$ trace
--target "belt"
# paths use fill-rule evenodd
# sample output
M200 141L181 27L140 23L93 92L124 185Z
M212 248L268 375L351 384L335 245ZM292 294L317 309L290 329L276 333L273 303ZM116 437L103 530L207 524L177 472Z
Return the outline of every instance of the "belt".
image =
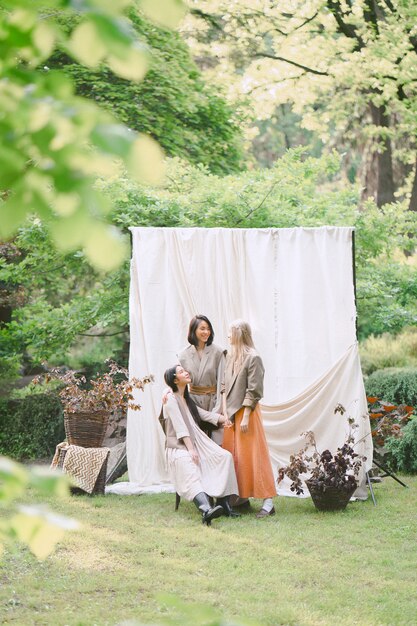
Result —
M196 395L209 395L215 393L216 393L217 389L216 386L196 386L190 385L190 389L189 390L191 394Z

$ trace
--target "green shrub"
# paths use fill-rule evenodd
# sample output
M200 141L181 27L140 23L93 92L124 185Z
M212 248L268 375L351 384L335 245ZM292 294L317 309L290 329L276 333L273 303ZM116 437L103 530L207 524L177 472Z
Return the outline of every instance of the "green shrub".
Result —
M400 438L388 438L385 444L389 457L389 466L395 471L400 471L406 473L413 474L417 474L417 418L413 418L403 429L403 436Z
M19 399L0 399L0 453L18 460L32 460L52 457L57 443L61 442L65 438L62 407L58 396L51 394L38 394Z
M19 358L12 354L0 357L0 394L8 393L11 385L19 376L20 365Z
M389 368L377 371L371 374L365 382L366 392L368 396L376 396L385 402L397 404L405 404L417 407L417 368Z
M364 341L360 343L360 349L362 369L365 374L370 374L375 371L392 367L417 367L417 327L408 327L400 333L396 335L385 333L379 336L372 335Z

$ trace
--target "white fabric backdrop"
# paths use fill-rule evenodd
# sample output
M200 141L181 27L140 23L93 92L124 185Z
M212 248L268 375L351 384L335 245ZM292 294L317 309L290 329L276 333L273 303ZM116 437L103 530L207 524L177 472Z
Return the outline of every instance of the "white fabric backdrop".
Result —
M215 343L227 348L227 331L229 322L238 317L250 321L256 346L266 367L265 390L262 409L274 468L287 462L290 453L297 451L303 443L301 433L309 429L314 430L320 445L333 448L342 442L345 433L344 420L333 414L334 406L340 401L356 418L366 413L366 402L356 342L351 228L322 227L318 228L264 229L132 228L133 251L131 266L130 314L131 343L129 368L132 376L155 375L155 383L139 396L143 411L128 414L127 454L131 492L170 489L164 461L164 438L157 419L161 406L161 393L164 386L163 372L177 361L177 354L185 346L189 319L198 312L207 315L215 328ZM357 449L372 457L371 437ZM369 431L369 423L360 418L360 434ZM284 484L279 493L290 493Z

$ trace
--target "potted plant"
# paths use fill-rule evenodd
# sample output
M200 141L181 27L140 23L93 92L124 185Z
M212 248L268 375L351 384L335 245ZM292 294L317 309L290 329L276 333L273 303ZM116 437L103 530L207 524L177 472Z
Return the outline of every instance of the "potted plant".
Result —
M58 394L62 402L64 413L64 425L68 443L85 447L101 447L103 442L110 414L117 408L126 411L128 407L134 410L140 410L140 405L135 402L133 393L134 389L143 390L146 384L153 380L153 376L148 376L141 379L135 378L129 378L127 369L118 365L112 361L107 361L110 370L87 381L85 376L71 370L63 372L57 367L46 374L39 376L33 381L37 384L54 380L60 381L63 385Z
M333 453L327 449L321 452L318 451L314 433L310 431L303 433L306 439L306 444L298 453L290 457L290 463L285 467L279 469L278 476L278 484L287 476L291 481L290 489L298 495L304 494L304 487L302 479L303 475L308 477L305 481L316 508L320 510L340 510L344 509L358 485L357 478L361 465L366 458L357 454L354 449L355 443L353 434L358 425L350 415L347 420L349 425L349 430L344 444ZM343 416L346 412L345 408L339 403L333 413L339 413Z

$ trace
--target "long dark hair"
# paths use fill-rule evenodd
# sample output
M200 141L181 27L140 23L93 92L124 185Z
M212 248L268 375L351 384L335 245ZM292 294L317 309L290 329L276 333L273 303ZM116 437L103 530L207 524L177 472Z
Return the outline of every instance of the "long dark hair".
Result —
M196 336L196 331L198 327L201 322L206 322L210 330L210 335L206 343L207 346L210 346L212 344L214 337L214 331L212 325L210 321L206 316L202 315L195 315L191 320L189 326L188 337L188 341L191 345L198 346L198 340Z
M184 388L184 398L191 414L193 418L197 425L201 428L202 421L198 412L197 406L189 394L188 385ZM174 392L178 391L178 387L175 381L176 377L176 370L179 365L178 364L167 369L164 374L164 379L166 383L172 390Z

